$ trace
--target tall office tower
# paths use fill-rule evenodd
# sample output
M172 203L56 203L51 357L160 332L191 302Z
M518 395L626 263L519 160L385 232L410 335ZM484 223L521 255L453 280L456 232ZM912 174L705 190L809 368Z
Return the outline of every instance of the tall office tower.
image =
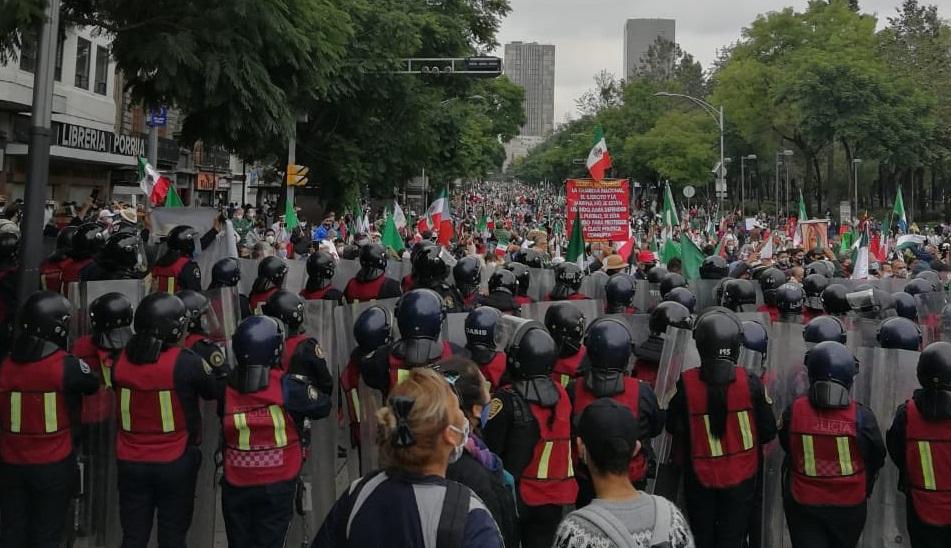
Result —
M623 59L624 75L625 80L640 67L642 59L646 56L650 47L660 37L672 42L676 42L675 35L675 19L628 19L625 24L624 35L624 52Z
M554 129L554 92L555 46L535 43L525 43L517 41L505 44L505 60L504 72L509 79L525 90L524 106L526 114L526 122L521 131L521 135L530 136L548 136Z

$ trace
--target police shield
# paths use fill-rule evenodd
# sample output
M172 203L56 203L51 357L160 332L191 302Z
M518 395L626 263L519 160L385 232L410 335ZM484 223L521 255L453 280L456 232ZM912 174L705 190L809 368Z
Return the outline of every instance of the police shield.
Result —
M616 319L626 325L631 333L632 343L636 347L642 344L649 338L650 334L649 326L650 314L610 314L603 316L609 318Z
M309 455L302 468L301 477L302 484L306 486L300 496L298 510L306 510L303 516L297 514L288 531L288 545L298 545L306 539L310 539L317 530L336 499L336 484L338 479L345 481L350 479L346 459L338 456L338 445L350 446L337 440L342 435L336 415L332 412L330 416L314 422L308 421L298 426L310 431ZM338 388L342 362L334 358L338 339L335 335L334 311L337 306L333 301L314 300L305 302L303 330L306 334L316 339L321 353L326 360L331 376ZM332 394L334 410L342 410L342 406L347 404L339 389L335 389Z
M805 345L803 338L803 326L797 323L777 322L772 325L768 348L768 365L762 379L767 396L772 403L774 415L778 417L800 396L807 393L809 384L804 365ZM782 466L785 455L777 439L762 447L763 457L763 489L761 526L762 546L769 548L790 546L783 507L782 484Z
M135 308L147 293L147 287L145 281L140 279L127 280L91 281L72 284L67 288L67 297L73 306L73 313L74 335L79 336L90 333L90 328L88 314L90 304L98 298L108 293L119 293L126 297Z
M488 292L488 280L498 267L494 264L487 264L481 269L480 276L481 277L480 284L480 291L484 294Z
M467 341L465 333L465 323L468 313L451 313L447 314L442 327L442 339L460 346L465 346Z
M550 269L530 268L530 281L528 295L536 301L540 301L547 300L548 295L554 287L555 283L554 271Z
M240 293L244 295L249 295L258 271L259 260L249 259L239 259L240 275L240 280L238 285Z
M359 261L352 259L340 259L337 264L332 282L333 287L341 291L345 289L349 281L354 278L354 277L360 268Z
M717 305L716 298L716 289L722 280L716 279L698 279L689 281L688 286L695 296L697 300L695 312L698 314L702 312L707 308Z
M942 340L941 312L948 301L944 292L933 292L915 295L915 300L918 313L919 325L922 331L922 341L925 346L935 341Z
M237 287L224 287L204 291L209 300L209 309L203 319L204 331L210 339L218 343L225 343L230 341L241 318L240 296Z
M377 390L367 387L361 377L357 397L360 405L359 416L363 419L360 423L360 450L358 459L348 459L347 468L358 475L377 469L379 464L378 453L376 449L376 411L382 404L382 394ZM332 350L340 371L348 363L352 352L357 347L353 329L355 321L364 310L373 306L379 306L388 311L392 316L397 299L385 299L377 301L336 306L333 310L335 343ZM394 319L392 323L392 341L399 338Z
M546 312L554 305L558 303L567 303L579 309L584 315L587 325L603 314L604 305L601 300L590 300L567 301L544 301L521 305L520 317L535 320L544 323Z
M298 260L285 260L284 261L288 268L283 288L298 294L303 288L307 279L306 262Z
M602 271L596 271L584 277L579 292L592 299L605 299L605 288L609 278L607 274Z
M503 315L496 326L495 337L496 347L497 351L506 351L527 328L534 327L544 328L543 322L529 318L523 318L507 315Z

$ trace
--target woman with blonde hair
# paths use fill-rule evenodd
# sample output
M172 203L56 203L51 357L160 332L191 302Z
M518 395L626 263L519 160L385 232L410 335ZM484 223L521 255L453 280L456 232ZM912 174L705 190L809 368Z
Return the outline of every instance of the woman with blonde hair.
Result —
M448 465L460 458L467 444L470 426L449 383L440 374L428 369L412 369L407 378L393 388L384 407L377 412L379 427L378 440L382 470L364 477L354 483L332 508L312 544L313 548L383 546L394 548L424 546L442 548L501 548L503 544L498 527L486 507L467 487L445 478Z

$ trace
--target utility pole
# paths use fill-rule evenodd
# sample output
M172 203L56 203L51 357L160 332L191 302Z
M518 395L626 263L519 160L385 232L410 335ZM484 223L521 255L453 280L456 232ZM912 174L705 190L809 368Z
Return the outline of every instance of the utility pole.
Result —
M21 305L39 286L39 268L42 260L44 209L49 176L49 161L52 136L52 101L54 82L54 59L58 37L60 0L49 0L44 11L44 16L37 33L38 39L37 56L34 77L32 111L30 133L28 167L23 216L21 224L21 262L19 284L17 291L17 304Z

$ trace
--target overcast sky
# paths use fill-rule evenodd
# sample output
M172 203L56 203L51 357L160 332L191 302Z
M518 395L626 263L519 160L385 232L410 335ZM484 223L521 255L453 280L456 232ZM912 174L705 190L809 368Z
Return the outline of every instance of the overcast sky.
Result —
M621 77L623 53L623 27L627 18L671 18L676 20L676 40L684 50L692 54L707 68L715 58L717 49L738 39L742 28L748 26L758 14L793 6L800 11L809 3L805 0L511 0L512 12L503 22L498 38L501 44L512 41L534 41L556 45L555 105L555 125L564 121L567 116L575 116L574 100L593 84L593 75L603 68ZM862 12L878 14L881 27L887 18L894 15L901 0L860 0ZM937 4L942 17L951 18L951 0L923 0L922 4ZM497 54L502 57L501 47Z

